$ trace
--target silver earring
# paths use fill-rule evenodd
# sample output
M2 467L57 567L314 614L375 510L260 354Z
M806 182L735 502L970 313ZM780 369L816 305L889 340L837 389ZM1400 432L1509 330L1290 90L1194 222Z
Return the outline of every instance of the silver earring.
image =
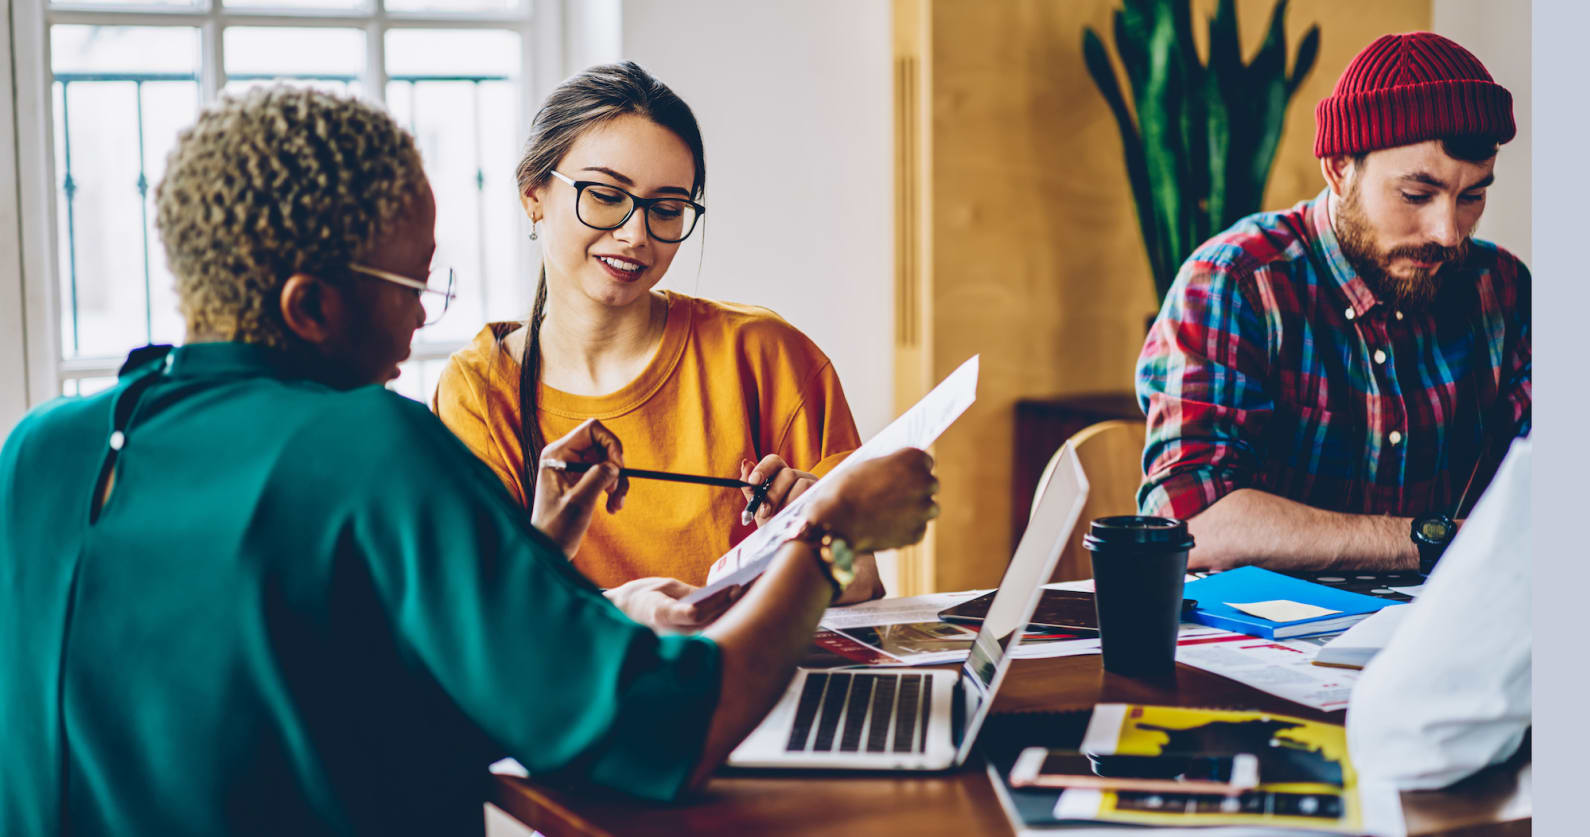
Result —
M535 222L533 222L531 232L530 230L529 236L530 240L534 241L538 239L538 235L537 226Z

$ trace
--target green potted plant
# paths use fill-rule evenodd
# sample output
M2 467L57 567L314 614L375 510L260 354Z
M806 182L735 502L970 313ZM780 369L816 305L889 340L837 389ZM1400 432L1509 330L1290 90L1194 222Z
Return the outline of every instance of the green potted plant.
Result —
M1319 28L1313 25L1304 35L1288 73L1284 22L1287 0L1278 0L1272 12L1266 37L1251 62L1243 62L1234 0L1220 0L1208 26L1208 62L1201 62L1193 38L1191 0L1128 0L1112 15L1116 53L1126 73L1134 107L1129 109L1103 41L1091 27L1084 28L1083 51L1088 71L1111 108L1122 137L1126 166L1158 297L1163 300L1182 262L1199 244L1244 216L1259 210L1284 123L1286 106L1318 58Z

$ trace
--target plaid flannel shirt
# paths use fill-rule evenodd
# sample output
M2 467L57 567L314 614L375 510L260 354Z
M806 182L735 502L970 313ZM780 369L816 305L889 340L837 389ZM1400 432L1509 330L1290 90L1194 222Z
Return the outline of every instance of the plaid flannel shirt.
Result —
M1475 483L1464 505L1470 505L1488 482L1512 438L1529 433L1531 397L1530 274L1520 260L1493 244L1475 240L1466 264L1446 271L1434 302L1424 311L1403 311L1377 299L1340 250L1322 194L1287 211L1251 215L1200 247L1182 267L1148 336L1136 367L1137 396L1149 422L1138 501L1141 512L1188 519L1237 488L1256 488L1319 508L1357 513L1415 516L1433 510L1452 514L1472 473Z

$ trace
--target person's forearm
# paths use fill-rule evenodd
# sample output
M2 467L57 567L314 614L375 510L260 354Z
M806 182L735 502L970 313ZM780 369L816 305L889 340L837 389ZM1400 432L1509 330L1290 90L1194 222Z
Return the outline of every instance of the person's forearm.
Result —
M1316 570L1349 569L1383 571L1417 569L1419 556L1409 537L1410 518L1336 512L1319 509L1255 489L1241 489L1228 494L1187 522L1197 544L1189 555L1189 569L1226 569L1251 563L1277 570Z
M797 661L808 647L818 623L832 598L833 588L810 546L791 542L735 606L703 633L718 644L721 654L720 695L699 761L690 779L690 787L698 787L770 710L787 686Z

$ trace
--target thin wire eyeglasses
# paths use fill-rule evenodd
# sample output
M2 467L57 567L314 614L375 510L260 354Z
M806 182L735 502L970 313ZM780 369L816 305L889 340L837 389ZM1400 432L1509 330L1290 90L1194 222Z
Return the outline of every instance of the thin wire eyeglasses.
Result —
M705 207L693 201L678 197L642 198L610 184L593 181L577 181L553 169L550 174L574 188L576 192L576 216L585 225L594 229L609 230L621 228L638 208L643 208L647 232L652 237L667 243L678 243L688 238L706 211Z
M426 313L426 319L422 327L434 325L446 312L454 297L455 271L450 267L433 270L429 277L438 277L445 272L446 278L445 290L432 287L430 283L359 263L351 262L347 266L349 270L417 291L421 297Z

